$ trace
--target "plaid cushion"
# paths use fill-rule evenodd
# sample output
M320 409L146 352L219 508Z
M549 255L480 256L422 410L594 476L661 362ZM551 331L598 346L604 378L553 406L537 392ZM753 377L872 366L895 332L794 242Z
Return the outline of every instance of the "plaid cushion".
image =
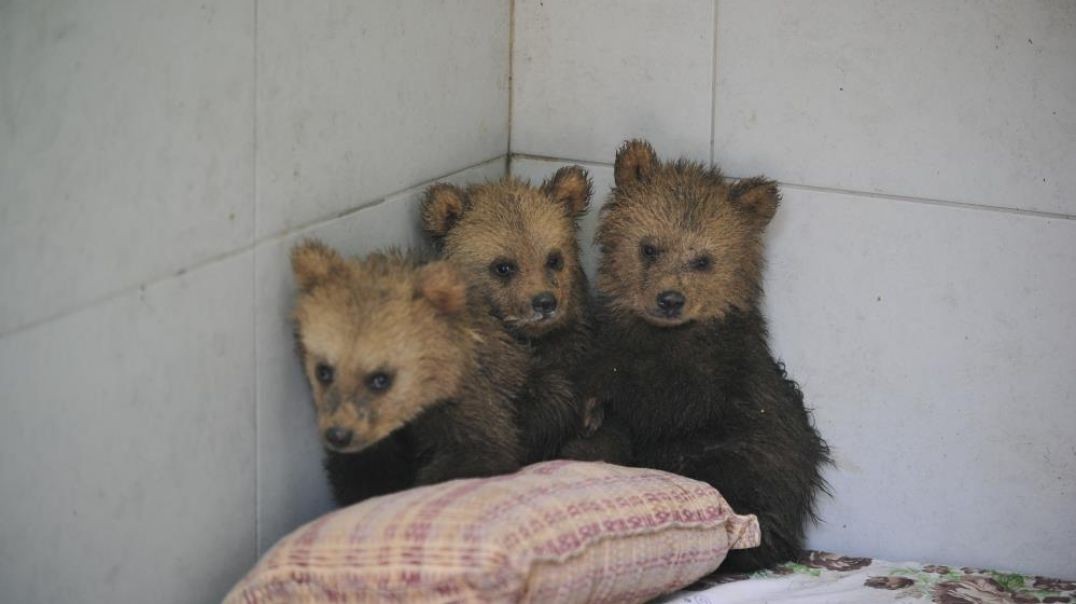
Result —
M641 601L681 588L716 569L729 550L757 546L760 539L756 517L736 515L716 490L707 484L656 470L561 460L532 465L510 476L452 481L373 499L330 513L296 530L276 544L226 598L226 603L415 601L422 602L492 601L499 602L618 602Z

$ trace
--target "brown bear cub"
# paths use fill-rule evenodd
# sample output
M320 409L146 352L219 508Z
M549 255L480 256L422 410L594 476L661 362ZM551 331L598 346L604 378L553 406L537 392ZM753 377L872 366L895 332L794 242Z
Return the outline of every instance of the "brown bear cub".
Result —
M342 505L413 486L463 477L485 476L511 472L521 465L523 454L515 413L516 398L530 370L527 350L507 335L452 265L442 261L426 262L412 255L395 252L372 254L363 260L347 260L317 241L307 241L292 249L292 267L299 291L293 314L300 357L314 396L319 432L327 452L326 467L336 500Z
M526 464L556 457L564 441L582 434L584 416L575 391L576 372L581 371L591 340L591 321L587 281L580 264L580 251L577 239L578 219L587 211L592 187L587 173L578 166L564 167L538 188L511 177L462 189L448 184L433 185L427 192L422 211L424 228L447 259L457 265L480 292L509 333L530 348L534 364L519 409L519 421L526 453Z
M806 521L814 519L815 493L825 488L819 467L829 461L828 447L815 430L800 391L768 349L766 321L760 312L764 229L777 210L780 195L774 182L759 177L728 185L718 170L687 161L659 162L648 142L630 141L616 153L614 191L603 209L597 238L603 252L597 280L596 322L598 331L589 390L604 407L604 424L591 439L572 442L565 450L569 455L663 469L713 484L738 512L758 514L763 535L760 548L730 552L724 568L740 570L757 569L796 557L802 547Z

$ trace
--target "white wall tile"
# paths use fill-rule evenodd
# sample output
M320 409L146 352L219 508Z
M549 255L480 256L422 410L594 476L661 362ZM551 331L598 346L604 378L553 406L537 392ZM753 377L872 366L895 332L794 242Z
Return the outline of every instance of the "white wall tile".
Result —
M343 253L358 255L389 246L414 246L423 243L419 220L419 208L423 186L390 197L377 205L261 245L257 250L257 370L259 477L259 551L264 551L283 535L333 506L321 465L322 451L318 438L309 390L295 354L290 314L295 293L289 260L291 246L307 237L319 238ZM459 184L498 178L504 174L505 159L500 158L481 166L453 175L445 180Z
M813 547L894 559L916 559L1068 576L1076 565L1076 519L1072 506L1076 485L1076 410L1075 406L1076 328L1076 221L1044 218L785 188L783 205L771 227L767 292L774 346L802 386L820 429L835 451L838 468L828 474L835 495L822 506L823 525L811 535Z
M358 3L341 0L311 4L277 0L260 0L258 7L258 189L257 230L259 238L323 219L440 175L450 173L504 154L507 147L509 3L492 0L472 0L434 3L381 0Z
M970 2L826 0L807 4L777 0L747 1L718 1L715 121L715 159L737 177L763 172L784 182L1061 213L1076 215L1076 24L1076 2Z
M253 359L251 253L247 252L39 326L0 338L0 396L5 414L0 426L0 576L6 602L216 602L255 560Z
M572 1L568 0L517 0L515 8L512 115L512 152L611 163L617 147L627 138L646 137L658 145L706 161L710 160L712 70L714 18L712 0L638 0L626 3L615 0Z
M97 2L7 2L0 4L0 259L0 333L75 308L110 293L168 273L248 243L252 232L253 3L209 1L189 4L159 1L133 3L104 0Z

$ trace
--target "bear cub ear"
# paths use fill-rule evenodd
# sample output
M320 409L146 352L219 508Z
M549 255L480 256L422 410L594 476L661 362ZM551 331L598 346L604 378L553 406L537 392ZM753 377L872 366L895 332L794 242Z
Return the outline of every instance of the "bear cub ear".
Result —
M649 181L656 169L658 164L656 153L647 141L639 139L634 139L624 143L617 152L614 167L614 178L616 187L623 187L630 184Z
M564 207L572 217L578 218L587 212L592 194L592 184L588 174L583 168L577 165L561 167L554 176L542 184L542 191L556 202Z
M467 304L467 287L461 275L452 265L445 261L437 261L426 265L420 270L417 288L417 294L429 301L439 313L446 315L455 315L463 312Z
M729 194L732 203L761 220L764 225L770 221L776 213L780 200L780 194L775 181L762 177L753 177L738 181L731 188Z
M339 274L346 270L346 262L343 257L320 241L313 239L309 239L300 243L293 248L291 254L291 264L296 282L300 290L308 291L328 279L335 274Z
M437 183L427 189L421 210L423 227L428 234L435 238L440 238L446 235L463 213L466 194L462 189L447 183Z

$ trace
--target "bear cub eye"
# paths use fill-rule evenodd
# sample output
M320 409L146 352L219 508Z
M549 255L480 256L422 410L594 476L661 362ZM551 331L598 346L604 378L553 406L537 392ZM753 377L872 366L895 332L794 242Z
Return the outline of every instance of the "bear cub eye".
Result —
M490 266L490 271L496 276L503 279L507 279L514 275L517 269L516 265L512 261L501 259L497 259Z
M703 255L693 259L690 263L691 269L702 272L708 271L711 267L712 263L712 259L707 255Z
M564 263L562 254L556 250L549 253L546 265L550 270L558 271L562 269Z
M334 377L334 370L332 366L324 363L318 363L315 368L315 376L318 382L326 386L330 385L333 381Z
M645 261L650 262L655 261L661 252L652 244L643 242L640 247L640 251L642 256Z
M376 372L367 376L366 383L367 388L376 392L383 392L392 386L392 376L384 372Z

